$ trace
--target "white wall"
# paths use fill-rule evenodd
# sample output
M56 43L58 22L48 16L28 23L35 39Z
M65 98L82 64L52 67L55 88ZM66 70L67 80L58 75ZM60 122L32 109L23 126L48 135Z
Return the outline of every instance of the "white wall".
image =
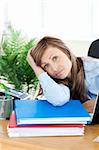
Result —
M77 56L87 56L88 50L90 45L92 41L83 41L73 40L71 41L64 41L71 51Z
M6 25L6 23L10 21L13 26L18 30L21 30L27 37L32 38L37 37L35 38L40 38L46 35L49 35L58 37L67 41L67 46L77 55L87 55L87 53L89 46L91 42L92 41L98 38L99 38L99 7L98 9L99 4L99 0L0 0L0 34ZM4 5L5 2L5 7Z
M0 3L4 1L5 1L6 4L5 9L4 23L11 22L14 27L16 27L16 29L20 30L26 34L26 36L33 37L40 37L46 35L50 35L54 36L61 37L68 40L90 40L98 38L99 34L99 27L98 29L99 23L99 18L98 16L99 12L98 3L99 5L99 0L0 0ZM1 23L1 19L0 17L0 21Z

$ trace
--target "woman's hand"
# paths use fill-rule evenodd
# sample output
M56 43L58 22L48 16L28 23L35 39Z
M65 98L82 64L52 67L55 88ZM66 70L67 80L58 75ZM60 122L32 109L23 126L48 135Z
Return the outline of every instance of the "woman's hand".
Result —
M39 76L43 71L43 69L39 66L35 65L37 64L35 63L33 58L31 54L31 49L30 49L27 55L27 61L31 67L34 71L37 76Z
M95 100L89 100L84 103L83 104L83 105L87 110L90 114L91 112L92 114L95 103Z

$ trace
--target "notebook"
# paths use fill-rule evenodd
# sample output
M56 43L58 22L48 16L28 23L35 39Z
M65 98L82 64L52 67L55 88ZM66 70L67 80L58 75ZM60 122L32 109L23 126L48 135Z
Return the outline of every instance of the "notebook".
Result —
M46 100L15 100L15 110L17 121L17 125L32 124L62 124L62 123L66 124L66 123L70 124L74 124L81 123L79 124L86 123L88 122L86 121L90 121L90 116L89 114L83 106L79 100L71 100L67 103L62 106L54 106L51 104Z
M93 111L91 120L91 124L99 124L99 94L97 94L96 100Z

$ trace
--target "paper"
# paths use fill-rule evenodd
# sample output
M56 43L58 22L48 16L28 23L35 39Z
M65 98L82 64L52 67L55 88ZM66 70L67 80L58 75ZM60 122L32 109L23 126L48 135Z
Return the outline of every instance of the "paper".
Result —
M99 142L99 136L98 136L92 141L95 142Z

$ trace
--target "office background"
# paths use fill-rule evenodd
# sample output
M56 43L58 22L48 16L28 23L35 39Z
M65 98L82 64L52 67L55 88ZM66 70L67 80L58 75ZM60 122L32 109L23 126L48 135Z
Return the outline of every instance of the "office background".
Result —
M13 0L1 0L0 3L0 39L2 38L2 34L3 32L6 28L9 22L10 23L11 23L14 28L21 31L23 35L27 37L28 38L38 38L38 39L46 35L55 36L61 38L67 42L67 46L68 44L72 50L73 49L74 53L78 55L87 55L87 50L91 42L99 37L99 16L98 18L99 11L98 7L99 5L99 1L97 0L45 0Z

